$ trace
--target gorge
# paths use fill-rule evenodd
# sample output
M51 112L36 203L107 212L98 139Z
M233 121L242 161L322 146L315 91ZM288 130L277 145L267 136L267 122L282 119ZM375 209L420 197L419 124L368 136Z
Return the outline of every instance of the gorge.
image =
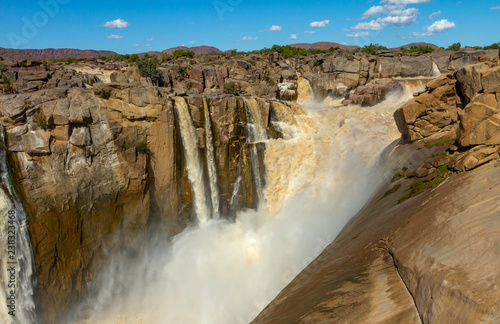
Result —
M498 159L499 66L495 53L485 51L412 55L331 53L285 60L277 53L245 58L209 57L165 63L160 67L164 84L159 87L140 75L136 67L90 60L86 63L48 66L36 61L4 61L9 68L5 73L16 80L17 94L0 96L0 110L6 137L4 153L9 161L2 164L2 208L7 216L16 200L16 190L29 218L24 244L32 246L36 277L20 302L30 323L236 323L317 322L331 315L352 322L375 318L384 323L404 318L411 322L432 322L438 311L429 306L427 284L451 280L446 266L428 277L413 268L412 248L383 238L387 214L411 215L426 203L422 199L468 177L484 171L495 182L495 164ZM495 319L494 300L485 307L481 298L492 295L483 290L481 295L469 295L463 311L472 319ZM357 304L356 291L377 293L385 313L362 309L357 315L342 309ZM358 245L372 242L389 254L365 253ZM237 82L242 90L238 96L223 93L224 83ZM337 304L351 298L352 304L327 306L321 296L334 295ZM4 175L9 162L14 186L8 186ZM402 273L396 277L387 255ZM322 282L333 290L311 289ZM29 282L31 264L26 261L26 278ZM1 311L0 318L7 323L11 319ZM443 306L452 299L443 293ZM495 200L493 189L485 199ZM496 249L483 261L492 260ZM426 187L415 189L418 180ZM388 302L396 297L402 304ZM438 243L436 236L426 239ZM392 284L387 290L381 282Z

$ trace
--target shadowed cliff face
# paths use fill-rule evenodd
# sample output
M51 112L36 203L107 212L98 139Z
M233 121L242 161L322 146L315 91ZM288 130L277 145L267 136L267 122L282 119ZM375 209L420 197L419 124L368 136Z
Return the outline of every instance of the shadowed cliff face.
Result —
M140 87L122 84L110 84L90 90L74 88L60 88L21 95L4 96L0 99L7 139L7 148L14 170L15 184L29 215L30 232L37 269L40 310L47 322L52 322L65 307L87 294L90 283L108 255L124 247L139 254L150 230L157 229L166 237L178 233L188 224L196 220L192 210L193 198L191 185L188 179L180 128L174 110L175 98L154 87ZM202 96L177 97L185 103L194 126L203 167L207 169L206 121L211 122L213 145L221 215L228 217L238 209L255 208L256 202L250 155L246 142L246 115L243 99L230 96L208 97L205 111ZM267 126L269 105L261 100L256 100L260 112Z

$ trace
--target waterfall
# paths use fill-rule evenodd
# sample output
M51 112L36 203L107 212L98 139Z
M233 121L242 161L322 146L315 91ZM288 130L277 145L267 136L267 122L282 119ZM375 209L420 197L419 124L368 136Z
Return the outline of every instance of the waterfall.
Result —
M217 184L217 176L216 163L214 149L214 143L213 134L210 115L208 105L206 98L203 98L205 126L206 146L206 154L207 166L209 177L210 192L211 196L212 212L212 217L216 219L220 218L220 213L219 192Z
M84 323L100 324L111 323L163 323L248 324L288 284L330 244L345 225L373 195L384 178L384 166L379 163L379 155L390 143L400 137L392 116L395 110L410 98L396 93L383 102L373 107L346 106L338 107L312 105L302 108L296 104L290 104L296 124L296 130L290 139L267 139L264 160L266 171L266 184L263 194L265 199L258 210L239 211L234 221L224 219L210 220L203 226L190 226L169 243L161 244L127 263L120 265L120 269L135 269L134 273L141 273L120 284L127 286L127 293L121 294ZM249 123L255 123L249 130L254 141L259 141L259 132L263 130L256 114L259 110L255 100L247 99L245 105ZM185 104L183 99L177 98L179 111ZM108 276L113 279L117 272L111 267Z
M294 117L293 113L290 107L280 102L276 101L271 101L270 106L271 122L277 127L283 136L283 139L288 140L294 137L295 132L297 124Z
M184 146L186 161L186 166L193 196L194 209L199 222L204 223L208 221L210 213L210 208L208 207L207 196L205 186L203 179L203 164L199 152L197 134L190 115L187 104L184 98L180 97L175 97L175 108L177 113L183 145Z
M403 87L404 97L412 98L414 93L419 92L425 90L425 86L429 79L413 79L409 78L407 79L401 79L398 81L402 82Z
M262 115L257 102L255 99L250 99L244 98L247 117L247 119L250 123L247 128L248 145L250 150L251 160L252 174L255 184L255 188L257 195L257 208L264 201L260 167L260 163L257 146L261 142L267 140L267 135L266 126L262 120Z
M305 78L299 77L297 81L297 102L301 104L305 104L312 103L314 100L314 93L309 81Z
M439 68L435 62L433 62L432 65L432 76L437 77L441 75L441 73L439 69Z
M35 268L33 254L27 226L27 218L26 213L14 188L8 165L4 129L0 126L0 175L1 179L0 202L0 244L1 254L0 282L3 286L0 290L0 297L2 301L0 307L0 322L26 324L35 323L35 306L33 298L35 281Z

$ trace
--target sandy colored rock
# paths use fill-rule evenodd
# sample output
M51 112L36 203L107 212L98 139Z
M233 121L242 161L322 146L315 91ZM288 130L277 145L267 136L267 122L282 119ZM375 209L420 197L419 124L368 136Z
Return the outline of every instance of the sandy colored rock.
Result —
M485 93L500 93L500 66L497 67L492 69L482 74L482 86Z
M461 146L466 147L473 145L490 144L500 144L500 112L497 107L496 95L492 94L477 94L462 112L460 119L460 128L458 133L459 143Z

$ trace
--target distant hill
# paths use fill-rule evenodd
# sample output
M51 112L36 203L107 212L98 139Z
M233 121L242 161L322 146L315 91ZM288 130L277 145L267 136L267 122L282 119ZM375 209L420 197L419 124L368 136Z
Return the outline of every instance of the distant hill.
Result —
M172 48L163 51L163 52L171 55L176 50L182 49L183 50L189 50L193 51L196 55L202 54L217 53L222 53L222 51L217 48L209 46L198 46L189 48L185 46L180 46Z
M115 52L109 51L83 50L75 49L70 49L66 48L62 49L55 49L51 48L47 49L25 49L21 50L17 49L8 49L0 47L0 57L9 60L21 60L25 59L29 57L33 57L37 59L53 59L68 58L70 57L80 59L82 58L93 57L107 56L112 54Z
M430 43L420 42L416 43L412 43L405 45L393 48L388 49L391 50L398 50L401 48L409 49L412 47L417 46L415 47L424 46L429 46L435 49L441 48L440 47Z
M327 50L333 47L339 47L340 49L352 51L353 50L359 48L359 46L345 45L337 43L331 42L319 42L311 44L307 43L302 43L292 44L290 45L298 48L311 49L316 49Z

